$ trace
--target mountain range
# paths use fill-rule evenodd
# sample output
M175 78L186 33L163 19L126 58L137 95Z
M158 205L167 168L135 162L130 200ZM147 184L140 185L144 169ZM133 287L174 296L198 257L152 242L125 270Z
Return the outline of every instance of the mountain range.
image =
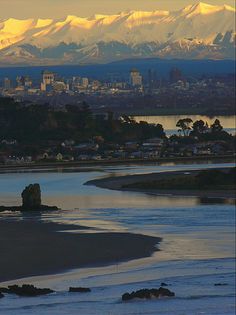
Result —
M225 5L221 6L211 5L201 2L186 7L178 11L162 11L158 10L150 12L138 11L123 12L113 15L97 15L87 18L70 15L61 20L47 19L31 19L20 20L12 18L0 20L0 65L46 65L103 63L130 58L156 58L201 59L235 59L235 8Z

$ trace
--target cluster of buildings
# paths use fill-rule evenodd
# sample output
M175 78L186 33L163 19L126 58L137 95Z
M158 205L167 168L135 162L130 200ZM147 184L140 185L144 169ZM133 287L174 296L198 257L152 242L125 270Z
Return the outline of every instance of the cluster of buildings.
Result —
M172 109L181 108L201 108L200 112L209 111L210 114L217 113L234 112L235 93L234 86L234 76L208 77L194 78L193 76L186 79L179 68L172 68L169 73L169 78L160 78L154 69L149 69L144 77L137 69L133 68L130 71L126 79L115 76L108 80L98 80L83 76L76 76L64 78L53 72L47 70L43 71L39 80L33 80L28 76L19 76L15 79L4 78L0 84L0 96L9 97L13 98L15 101L27 104L36 104L40 105L47 104L55 109L63 109L67 104L77 105L84 101L88 103L92 109L103 111L110 111L124 113L138 111L143 109L151 111L162 108Z
M66 79L51 71L46 70L42 72L40 80L32 80L32 78L28 76L17 76L15 80L11 80L10 78L6 77L2 79L2 83L0 88L0 92L3 96L26 95L52 94L65 92L71 95L75 93L94 94L92 93L109 94L119 94L140 93L145 94L154 93L159 93L161 89L170 88L181 89L186 90L190 88L190 83L183 75L180 69L174 67L169 71L169 80L162 79L157 77L157 72L153 69L149 69L145 78L141 74L137 69L133 68L130 71L128 80L118 81L120 80L107 80L106 82L93 79L87 77L75 76ZM207 80L202 79L196 80L191 81L191 85L205 87L208 85ZM224 87L224 83L218 81L218 85Z
M52 94L65 92L71 95L74 93L78 93L91 94L98 92L106 94L113 94L120 91L125 91L128 93L134 91L143 92L143 77L137 69L131 69L129 78L129 82L104 82L86 77L75 76L71 78L67 79L61 77L56 73L47 70L43 71L41 77L41 81L33 84L33 80L28 76L19 76L13 81L7 77L3 78L2 86L0 91L3 96L26 95Z
M123 95L136 94L148 94L154 92L158 93L161 87L166 85L167 83L157 78L157 74L155 70L149 69L145 78L141 74L136 68L131 68L129 75L129 79L121 81L117 80L106 81L106 82L93 79L87 77L75 76L66 79L51 71L46 70L42 72L40 80L32 80L32 78L28 76L17 76L14 81L7 77L3 78L0 89L0 93L3 96L8 96L15 97L13 96L42 95L46 95L50 96L64 92L71 96L81 93L89 95L97 94L106 95L110 95L119 94ZM177 88L187 89L188 85L181 72L178 68L172 68L169 74L168 86L172 85Z
M77 143L73 140L66 140L61 143L57 142L51 142L50 145L40 148L39 153L31 156L27 155L21 155L16 152L20 152L18 143L14 140L10 141L2 140L0 143L0 164L21 164L59 162L94 161L111 161L134 160L138 159L147 160L157 160L161 158L195 157L200 156L206 156L233 155L234 151L233 145L225 141L208 141L203 143L187 144L183 144L172 138L154 138L148 139L142 142L134 141L122 144L112 143L105 143L103 139L100 136L99 139L92 139L91 141L82 143Z

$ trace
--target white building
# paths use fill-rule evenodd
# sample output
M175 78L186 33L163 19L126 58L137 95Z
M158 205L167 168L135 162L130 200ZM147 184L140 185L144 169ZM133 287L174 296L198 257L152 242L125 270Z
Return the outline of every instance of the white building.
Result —
M47 90L47 86L52 86L55 80L55 74L52 72L46 70L42 72L42 78L41 89L42 91L46 91Z
M87 88L89 84L89 82L88 78L84 77L83 77L81 81L82 84L81 85L85 88Z
M137 69L132 69L130 72L130 82L131 86L135 87L142 86L142 77Z
M4 88L5 90L9 90L11 87L11 83L10 79L6 77L5 79L4 77Z

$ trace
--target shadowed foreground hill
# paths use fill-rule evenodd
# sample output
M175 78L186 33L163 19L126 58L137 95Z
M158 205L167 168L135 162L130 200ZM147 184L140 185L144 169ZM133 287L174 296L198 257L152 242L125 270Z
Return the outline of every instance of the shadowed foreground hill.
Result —
M89 266L103 265L150 256L153 252L157 250L156 245L162 240L158 238L136 234L124 233L84 233L78 234L79 230L87 228L70 225L63 225L52 223L42 223L35 221L5 221L0 221L0 246L1 250L0 257L0 282L17 279L28 276L49 274L61 272L74 268ZM69 233L68 230L75 230L77 233Z

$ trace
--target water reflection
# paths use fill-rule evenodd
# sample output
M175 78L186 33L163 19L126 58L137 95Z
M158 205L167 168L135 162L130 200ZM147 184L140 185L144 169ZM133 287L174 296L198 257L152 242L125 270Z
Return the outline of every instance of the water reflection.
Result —
M65 210L37 214L1 213L0 217L22 220L27 220L31 219L88 226L94 229L88 232L111 231L125 231L163 237L162 248L163 258L179 259L181 255L187 259L191 257L221 257L232 255L234 243L234 206L222 199L209 199L195 197L171 196L163 196L141 193L116 191L84 185L87 181L97 178L135 174L170 171L175 170L222 167L222 164L180 164L167 163L163 164L137 165L118 166L120 167L109 166L87 172L64 172L64 170L53 172L0 174L0 203L6 205L13 205L21 203L20 194L25 185L36 182L40 183L42 190L44 204L55 205ZM235 164L229 163L223 167L229 167Z
M76 169L66 170L62 169L51 172L46 171L34 173L32 172L12 174L0 174L0 204L5 205L18 205L22 202L20 196L23 188L31 183L37 182L41 185L43 200L43 204L56 205L61 209L70 210L74 209L115 208L137 209L144 208L151 208L156 207L160 208L171 207L192 207L200 204L219 203L228 203L228 200L218 199L199 198L191 196L186 197L180 196L172 196L170 195L162 196L140 193L115 191L84 185L88 181L99 178L137 174L178 170L188 170L202 168L213 168L222 167L222 164L212 163L211 161L205 162L201 165L199 160L197 164L165 163L156 163L145 165L104 166L99 168L86 168L87 172L81 172L81 169ZM224 163L224 167L234 166L234 163Z

